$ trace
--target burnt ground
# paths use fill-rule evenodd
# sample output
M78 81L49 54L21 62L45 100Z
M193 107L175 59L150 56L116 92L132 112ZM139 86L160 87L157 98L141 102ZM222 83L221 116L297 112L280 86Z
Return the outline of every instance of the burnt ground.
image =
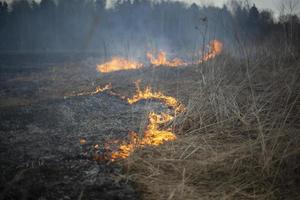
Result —
M93 146L97 144L101 146L107 141L114 139L124 139L130 131L140 131L145 121L146 112L151 105L145 106L143 102L133 106L116 96L112 96L107 92L94 95L74 96L77 91L90 91L95 85L94 80L99 78L95 70L95 61L91 59L86 59L77 63L50 60L44 63L39 58L38 62L30 60L23 64L21 59L15 64L17 57L12 57L15 62L1 62L0 113L0 164L1 168L0 181L0 199L130 199L139 199L133 183L129 182L122 173L122 169L116 162L98 161L93 160ZM83 145L79 143L79 139L84 139L88 142ZM160 104L154 103L154 107L161 109Z

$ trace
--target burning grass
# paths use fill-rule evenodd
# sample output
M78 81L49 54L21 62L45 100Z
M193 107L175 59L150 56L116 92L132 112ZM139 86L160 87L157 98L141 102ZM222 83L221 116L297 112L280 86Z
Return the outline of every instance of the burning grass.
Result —
M128 158L133 152L142 147L151 146L156 146L166 143L164 142L172 141L176 140L176 135L172 132L170 128L162 128L160 127L170 122L174 117L172 115L165 113L158 114L151 111L148 116L148 124L144 132L142 137L140 138L137 133L133 132L130 133L129 141L120 141L113 142L117 145L117 149L112 148L109 142L105 144L105 149L104 156L97 156L96 160L102 159L111 160L121 159ZM128 103L131 104L137 103L140 100L153 99L161 101L168 106L172 108L175 116L178 112L183 112L184 110L183 106L174 98L169 96L166 96L160 92L152 92L151 87L146 87L145 91L141 91L139 85L140 80L135 82L137 90L136 93L132 98L127 98Z
M202 59L197 62L201 63L207 61L214 58L222 52L223 48L223 43L221 41L217 40L212 40L210 43L209 47L209 52L204 55Z
M128 143L124 142L119 146L117 151L112 152L110 159L114 160L122 158L127 158L137 149L142 147L151 146L158 146L167 142L168 141L172 141L176 140L176 137L174 133L172 133L170 129L165 130L161 130L159 126L164 124L170 121L170 120L174 118L170 115L164 113L160 114L157 114L153 112L149 113L149 123L147 126L142 138L139 138L137 133L133 132L130 133L130 140ZM110 149L109 145L106 149Z
M133 104L141 100L154 99L160 100L162 101L168 106L174 109L176 113L177 112L181 112L185 109L184 108L174 97L168 96L165 95L160 92L153 92L151 88L151 87L148 86L144 89L146 90L141 90L139 85L140 81L136 81L135 83L136 87L136 93L132 98L128 98L127 100L129 104Z
M214 58L222 52L223 48L223 43L220 41L215 39L215 40L210 41L209 45L208 46L208 52L202 52L203 54L201 58L199 58L199 60L195 62L188 62L184 61L180 58L168 59L166 55L166 52L161 50L158 52L157 56L154 55L150 52L148 52L146 56L149 61L151 65L157 67L157 66L174 67L193 65L201 64L201 63L205 62ZM113 57L111 60L106 62L102 64L97 65L97 71L103 73L109 73L119 71L140 69L144 67L145 66L144 64L137 61L127 59L118 57Z
M101 86L97 86L94 91L88 92L82 92L75 95L77 96L81 96L94 95L100 93L101 93L107 90L111 90L112 88L112 84L110 83L102 87Z
M184 61L178 58L175 58L171 60L168 60L166 56L166 52L162 51L159 51L156 58L152 53L148 52L147 55L147 57L150 62L153 66L166 66L173 67L184 66L188 64L184 62Z
M295 199L299 198L300 165L299 160L300 152L299 145L300 139L299 134L299 95L300 87L299 82L300 72L298 66L300 62L286 55L275 54L253 59L248 64L245 62L223 57L214 62L208 63L202 66L199 82L195 83L192 97L189 101L186 111L172 121L178 136L175 142L154 148L149 147L136 152L130 157L123 161L129 179L137 183L141 192L143 199Z
M118 71L123 70L127 70L138 69L143 67L143 64L133 60L129 60L122 58L118 57L114 57L109 61L103 64L97 65L97 71L101 72L102 73L106 73Z

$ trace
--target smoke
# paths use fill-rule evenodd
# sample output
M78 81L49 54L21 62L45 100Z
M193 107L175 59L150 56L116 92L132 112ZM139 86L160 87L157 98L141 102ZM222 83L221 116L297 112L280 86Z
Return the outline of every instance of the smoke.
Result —
M130 0L114 1L114 5L108 10L103 0L76 0L72 1L64 0L42 0L39 4L23 0L13 2L11 11L1 6L0 13L0 38L0 51L43 52L77 52L96 53L106 58L116 55L137 60L146 60L146 52L163 50L171 57L188 57L206 48L210 40L217 39L225 43L231 43L235 40L237 34L244 39L251 41L255 38L263 39L272 31L274 22L271 14L267 12L261 13L256 7L246 8L237 3L233 14L229 7L205 6L198 6L187 1L182 2L172 1Z

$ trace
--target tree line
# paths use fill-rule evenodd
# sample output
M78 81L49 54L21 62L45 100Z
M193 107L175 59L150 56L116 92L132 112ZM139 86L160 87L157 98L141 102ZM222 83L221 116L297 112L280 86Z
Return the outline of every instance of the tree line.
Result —
M139 53L141 49L162 48L168 48L170 52L175 51L184 51L196 49L211 38L217 38L226 42L231 42L241 39L250 44L254 42L262 42L272 37L277 41L300 48L300 21L298 15L291 13L284 14L275 20L271 11L265 10L260 10L254 5L249 6L236 1L222 7L208 6L188 5L181 2L168 1L156 2L149 0L117 0L113 8L107 9L105 0L43 0L39 3L26 0L18 0L9 5L6 1L0 2L0 51L34 52L61 51L95 51L109 54L113 52Z

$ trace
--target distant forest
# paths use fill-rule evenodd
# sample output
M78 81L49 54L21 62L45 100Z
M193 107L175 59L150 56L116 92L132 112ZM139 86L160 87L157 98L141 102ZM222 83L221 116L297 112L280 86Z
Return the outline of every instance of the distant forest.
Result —
M173 52L196 50L211 39L216 38L228 43L242 41L250 45L254 43L262 43L270 40L275 42L294 46L294 48L300 48L300 19L296 14L290 13L283 14L275 20L271 11L261 10L254 5L248 5L235 1L228 5L221 8L212 6L199 6L195 4L189 5L179 2L170 1L154 2L149 0L117 1L113 8L106 9L105 0L42 0L39 4L34 1L18 0L9 5L4 1L0 2L0 52L56 52L63 51L115 53L143 54L148 49L166 49Z

